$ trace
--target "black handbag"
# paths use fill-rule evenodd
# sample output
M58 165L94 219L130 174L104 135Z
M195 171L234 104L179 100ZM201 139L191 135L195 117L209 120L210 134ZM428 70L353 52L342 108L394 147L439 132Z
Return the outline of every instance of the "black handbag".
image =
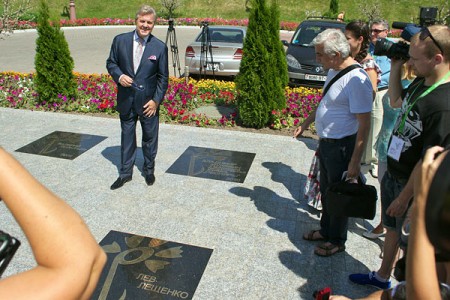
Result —
M377 191L375 187L371 185L367 185L358 180L358 183L351 183L346 181L342 181L331 183L327 189L326 200L326 207L327 211L330 216L345 217L350 217L368 219L373 220L376 213Z

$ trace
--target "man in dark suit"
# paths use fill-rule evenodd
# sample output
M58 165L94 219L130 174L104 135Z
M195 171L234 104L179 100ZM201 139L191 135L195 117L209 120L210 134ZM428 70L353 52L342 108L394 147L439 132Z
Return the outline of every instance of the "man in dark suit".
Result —
M106 64L107 70L117 84L118 88L117 101L117 109L120 114L121 128L121 167L119 173L119 177L111 186L112 191L119 188L132 179L133 168L136 156L136 125L139 118L142 130L142 147L144 158L144 166L143 171L147 185L151 185L155 182L154 169L158 143L159 119L159 106L163 99L168 87L168 49L166 45L151 34L157 18L155 10L151 6L143 5L137 13L135 19L136 27L134 31L117 35L113 41L109 57Z

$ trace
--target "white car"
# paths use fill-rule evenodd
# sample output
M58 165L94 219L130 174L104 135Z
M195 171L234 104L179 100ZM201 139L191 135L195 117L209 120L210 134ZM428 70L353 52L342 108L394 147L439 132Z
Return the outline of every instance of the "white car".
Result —
M205 75L212 76L235 76L238 74L243 52L243 43L246 33L247 28L240 26L212 26L204 24L201 31L193 43L188 45L185 52L185 64L189 69L189 75L194 75L201 76Z

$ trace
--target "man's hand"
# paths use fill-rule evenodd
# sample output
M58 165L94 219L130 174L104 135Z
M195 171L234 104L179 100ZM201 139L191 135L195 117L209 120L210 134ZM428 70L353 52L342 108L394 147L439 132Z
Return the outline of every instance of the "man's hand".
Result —
M150 117L156 114L157 108L158 108L158 104L153 100L149 100L144 106L144 110L143 112L146 117Z
M359 161L355 161L351 160L348 166L347 173L347 177L346 179L357 182L359 175L360 177L361 166Z
M295 129L293 136L295 138L297 138L302 135L305 129L305 127L301 125Z
M123 74L119 79L119 83L124 87L130 87L133 82L133 79L127 75Z

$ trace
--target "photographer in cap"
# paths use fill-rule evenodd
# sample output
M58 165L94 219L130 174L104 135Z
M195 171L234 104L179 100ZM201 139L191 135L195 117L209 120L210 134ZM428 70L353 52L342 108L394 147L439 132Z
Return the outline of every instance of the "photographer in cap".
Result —
M434 25L429 27L423 27L420 32L413 36L410 43L409 54L410 58L407 62L413 69L417 77L405 90L402 89L401 80L402 65L407 61L398 59L392 59L389 86L389 94L392 107L401 107L401 112L395 126L388 148L388 169L382 180L381 188L382 214L383 225L387 230L384 245L384 254L381 266L378 271L367 274L353 274L349 276L350 280L358 284L375 286L382 289L388 289L391 284L389 279L394 265L399 247L400 230L408 207L413 195L413 180L411 176L426 149L432 146L437 145L444 147L450 144L450 30L447 26L439 25Z

